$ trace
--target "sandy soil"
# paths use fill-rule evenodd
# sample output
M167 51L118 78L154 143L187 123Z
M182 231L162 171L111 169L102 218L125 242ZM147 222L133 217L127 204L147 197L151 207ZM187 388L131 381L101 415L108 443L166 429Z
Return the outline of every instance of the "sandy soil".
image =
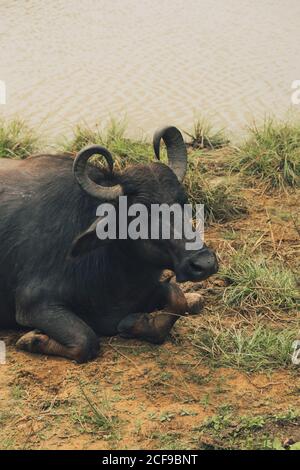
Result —
M269 375L261 374L248 374L228 369L211 370L193 359L189 353L183 351L181 346L170 343L160 347L146 347L142 344L115 339L104 344L101 357L92 363L80 366L61 359L34 357L15 351L12 345L8 349L8 365L0 368L1 392L1 414L8 413L1 431L1 448L38 449L158 449L171 448L199 448L200 438L197 432L192 431L224 404L232 404L239 415L276 414L287 411L291 406L300 408L299 388L300 384L299 377L288 371L279 371ZM90 422L91 411L83 394L83 388L87 395L109 418L113 424L103 428ZM281 435L283 439L300 437L299 428L293 431L283 429ZM199 384L193 382L196 374ZM183 335L183 328L179 328L179 333Z

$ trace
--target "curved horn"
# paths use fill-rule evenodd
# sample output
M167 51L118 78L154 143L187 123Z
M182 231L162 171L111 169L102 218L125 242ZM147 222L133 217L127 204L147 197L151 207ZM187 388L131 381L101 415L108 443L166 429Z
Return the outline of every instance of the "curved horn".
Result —
M168 127L161 128L156 131L153 138L153 145L155 154L158 160L160 157L160 142L162 138L167 148L168 159L170 167L176 175L179 181L182 181L185 175L187 166L187 152L186 147L181 133L176 127L170 126L166 126Z
M82 189L89 194L94 197L109 200L115 199L124 193L120 185L116 185L112 187L101 186L90 179L87 173L88 167L87 163L88 163L89 158L95 154L99 154L105 158L111 173L113 170L113 158L110 152L106 148L96 145L92 145L81 150L77 155L74 161L73 166L73 174L77 182Z

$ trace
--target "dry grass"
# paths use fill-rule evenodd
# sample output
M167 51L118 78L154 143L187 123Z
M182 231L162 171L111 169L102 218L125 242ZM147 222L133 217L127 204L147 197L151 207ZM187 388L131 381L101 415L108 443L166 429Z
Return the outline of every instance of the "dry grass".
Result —
M228 284L224 291L223 298L225 305L237 307L242 310L247 311L255 309L257 313L265 306L272 310L276 310L280 309L289 310L295 309L299 305L300 297L295 276L291 270L282 266L282 262L266 260L262 254L259 256L248 253L244 248L231 257L229 264L222 267L220 274L222 278L226 280Z
M103 129L98 126L92 129L81 125L76 126L73 132L73 137L69 140L65 139L59 146L59 149L66 152L75 153L77 152L87 145L98 144L106 147L111 151L115 158L115 167L121 169L128 164L141 163L145 163L149 161L153 158L153 153L152 146L143 139L139 139L133 140L126 137L126 122L113 119L112 118L107 127Z
M229 140L226 135L224 129L219 130L215 130L213 125L206 117L200 116L195 119L192 131L190 132L185 131L185 135L186 133L190 139L188 145L195 149L208 149L212 150L216 149L221 148L229 144Z
M265 371L280 368L285 368L292 367L291 359L292 353L292 343L300 332L300 328L293 327L282 329L279 327L269 326L259 323L255 326L255 322L251 325L239 324L233 323L229 326L221 322L220 318L206 320L199 328L195 330L191 336L193 344L198 350L200 357L208 361L211 366L236 368L248 371Z
M17 120L13 120L9 122L4 122L2 119L0 122L0 158L20 158L22 159L36 152L38 148L39 139L34 131L27 126L23 121Z
M300 185L300 123L280 122L270 118L267 118L261 127L257 127L255 123L248 128L249 136L240 149L233 162L233 169L236 171L242 171L245 175L249 175L267 182L269 188L273 188L296 187Z

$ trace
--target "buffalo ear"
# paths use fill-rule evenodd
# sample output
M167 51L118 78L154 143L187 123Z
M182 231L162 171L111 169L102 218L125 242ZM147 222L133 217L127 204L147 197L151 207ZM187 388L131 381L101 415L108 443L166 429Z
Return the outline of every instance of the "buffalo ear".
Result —
M96 230L98 223L101 223L102 217L98 217L87 229L73 240L69 255L73 258L86 254L111 242L111 239L100 240L97 236Z

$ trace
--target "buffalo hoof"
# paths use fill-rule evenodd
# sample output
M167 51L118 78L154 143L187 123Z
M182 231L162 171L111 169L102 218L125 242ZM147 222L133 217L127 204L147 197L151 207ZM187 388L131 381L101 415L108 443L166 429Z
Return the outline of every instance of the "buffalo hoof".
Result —
M186 293L185 296L187 304L187 312L192 315L193 315L197 314L201 312L204 306L204 302L203 298L200 294L196 293Z
M25 334L17 341L16 346L19 349L32 353L36 353L59 356L74 360L78 363L83 363L93 359L99 354L99 343L98 338L94 334L89 337L83 337L77 340L77 344L69 347L60 343L37 330L35 330Z
M172 321L174 317L162 312L158 312L155 314L132 314L124 318L118 325L118 332L122 338L135 338L147 341L153 344L161 344L163 343L171 328L174 321ZM176 320L177 316L175 316Z
M49 340L49 338L47 335L43 334L37 330L35 330L27 333L20 338L19 339L16 344L16 348L29 352L33 353L37 352L36 353L40 352L41 348L41 347L45 347Z

